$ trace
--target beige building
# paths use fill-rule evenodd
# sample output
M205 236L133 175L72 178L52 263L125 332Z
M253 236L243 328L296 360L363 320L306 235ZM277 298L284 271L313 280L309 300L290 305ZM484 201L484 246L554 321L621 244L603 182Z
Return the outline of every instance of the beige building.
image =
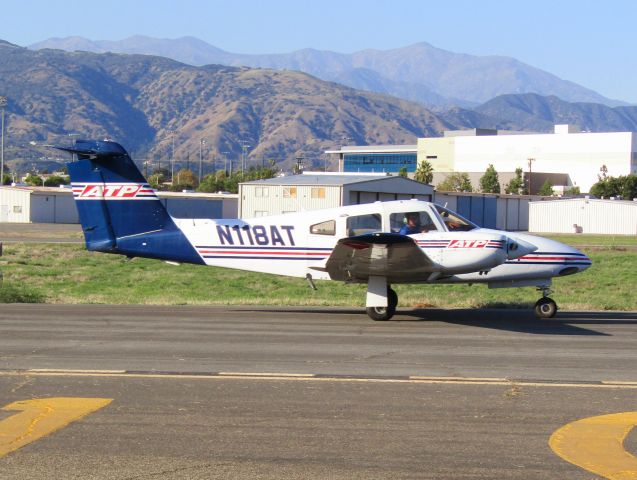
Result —
M243 183L239 185L239 217L248 218L357 204L369 203L379 201L401 200L415 198L427 201L433 200L434 187L404 177L381 174L340 174L317 172L305 172L301 175L295 175Z

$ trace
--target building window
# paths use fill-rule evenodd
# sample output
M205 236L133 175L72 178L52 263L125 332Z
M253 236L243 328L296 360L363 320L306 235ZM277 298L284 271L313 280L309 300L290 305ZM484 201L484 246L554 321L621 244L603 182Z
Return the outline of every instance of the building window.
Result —
M325 188L323 187L312 187L311 190L311 198L316 199L324 199L325 197Z
M13 213L20 214L22 213L22 206L16 205L14 205L13 208Z
M254 213L254 217L261 217L268 216L269 212L267 211L263 211L255 210Z
M269 191L267 187L255 187L255 197L268 197L269 195Z
M417 154L415 153L378 153L356 154L346 154L343 156L344 164L344 171L349 172L380 172L397 173L402 168L406 168L408 172L416 172Z
M283 198L296 198L297 196L297 187L284 187L283 192Z
M323 235L335 235L335 230L336 224L335 220L331 220L323 222L310 226L310 233L314 234Z

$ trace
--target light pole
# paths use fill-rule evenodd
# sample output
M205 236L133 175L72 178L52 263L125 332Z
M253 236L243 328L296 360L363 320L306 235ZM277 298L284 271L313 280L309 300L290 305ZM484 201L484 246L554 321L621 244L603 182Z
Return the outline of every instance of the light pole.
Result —
M199 163L198 182L201 183L202 177L202 169L203 151L203 147L206 143L206 139L200 139Z
M171 141L172 139L172 145L170 161L171 167L171 185L175 184L174 183L174 152L175 148L174 137L174 131L170 131Z
M1 121L1 134L0 157L0 185L4 185L4 135L5 113L5 109L7 105L7 97L3 96L0 96Z
M231 176L231 171L228 170L228 155L231 153L228 151L225 151L221 152L224 157L224 171L225 171L227 176Z
M74 142L73 137L78 137L81 135L78 133L68 133L67 135L70 139L71 147L75 146L74 145ZM72 161L75 161L75 154L73 153L71 153Z
M245 171L246 167L247 159L247 151L250 146L245 140L241 140L240 143L242 150L242 158L241 167L242 171Z

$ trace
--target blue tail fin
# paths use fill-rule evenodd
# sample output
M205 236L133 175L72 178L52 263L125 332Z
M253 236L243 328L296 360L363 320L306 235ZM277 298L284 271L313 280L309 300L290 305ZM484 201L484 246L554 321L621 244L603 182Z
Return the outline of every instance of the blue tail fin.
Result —
M55 147L77 155L79 160L68 164L73 192L88 250L122 254L132 257L137 256L192 263L205 263L168 213L126 151L118 143L107 141L81 141L77 140L73 148Z

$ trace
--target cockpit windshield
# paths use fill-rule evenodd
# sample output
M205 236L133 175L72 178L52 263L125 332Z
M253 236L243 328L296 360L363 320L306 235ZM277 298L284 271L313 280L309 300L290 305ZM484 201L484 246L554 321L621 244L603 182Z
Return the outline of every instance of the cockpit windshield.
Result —
M439 205L435 205L435 208L440 215L444 223L449 231L469 231L480 227L464 218L456 213L449 210Z

